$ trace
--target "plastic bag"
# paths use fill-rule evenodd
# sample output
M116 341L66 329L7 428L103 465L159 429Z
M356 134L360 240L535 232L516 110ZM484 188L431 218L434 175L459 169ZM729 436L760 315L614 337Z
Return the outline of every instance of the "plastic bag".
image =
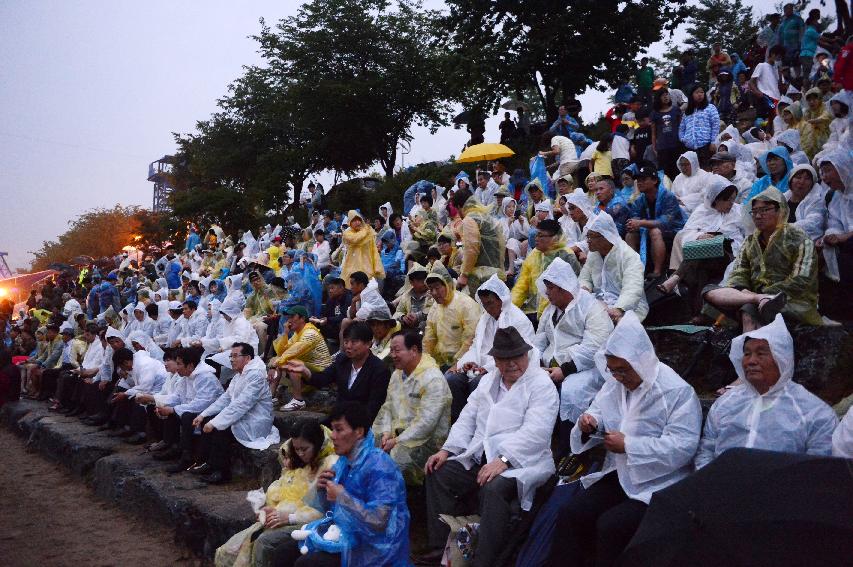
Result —
M266 495L264 489L258 489L247 492L246 499L250 504L260 523L265 524L266 521L265 514L262 510L266 501Z
M537 155L530 160L530 180L539 179L541 185L547 196L554 197L553 185L547 171L544 158Z

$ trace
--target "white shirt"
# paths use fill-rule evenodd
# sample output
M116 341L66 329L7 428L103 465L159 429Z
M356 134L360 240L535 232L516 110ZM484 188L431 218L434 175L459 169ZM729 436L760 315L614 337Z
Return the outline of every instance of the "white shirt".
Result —
M315 243L310 252L317 256L317 267L321 269L328 267L331 263L330 258L330 246L328 242L324 240L322 243Z
M623 159L630 160L629 147L630 149L630 143L628 139L622 136L614 135L612 140L611 149L611 153L612 159Z
M779 77L778 72L775 67L765 62L757 64L751 78L756 80L757 87L761 92L777 101L782 97L778 87Z
M348 382L348 389L351 389L358 376L360 369L353 366L351 370L350 376Z
M570 139L564 136L554 136L550 141L552 148L556 146L559 148L559 162L562 164L573 162L577 162L578 160L577 152L573 143Z
M98 338L91 343L89 345L84 356L81 366L82 369L87 370L93 370L98 369L103 365L104 355L104 348Z

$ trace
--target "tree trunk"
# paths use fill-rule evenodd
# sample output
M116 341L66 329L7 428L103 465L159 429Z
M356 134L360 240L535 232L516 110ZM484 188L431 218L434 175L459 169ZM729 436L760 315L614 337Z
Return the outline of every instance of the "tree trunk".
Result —
M394 170L396 163L397 146L399 141L399 136L395 136L389 141L389 145L386 149L386 154L380 161L381 164L385 172L386 180L391 180L394 174Z
M853 22L851 22L851 14L846 0L835 0L835 4L837 15L837 28L835 33L846 39L846 36L851 34L853 31Z

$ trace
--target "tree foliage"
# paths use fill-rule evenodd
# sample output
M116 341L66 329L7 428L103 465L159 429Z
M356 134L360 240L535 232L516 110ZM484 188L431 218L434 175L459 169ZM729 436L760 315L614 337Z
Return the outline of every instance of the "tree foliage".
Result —
M54 241L45 241L39 250L31 252L35 257L31 265L31 271L45 270L52 263L67 263L77 256L85 255L97 258L119 254L124 246L131 245L142 248L151 243L160 243L166 235L161 231L157 218L151 212L136 206L124 207L116 204L112 209L97 208L87 211L69 223L70 228Z
M455 54L449 73L454 83L463 86L457 96L467 108L494 110L502 96L523 92L535 87L550 119L556 114L556 106L591 88L613 87L631 78L636 70L638 54L676 28L686 16L686 0L643 0L628 2L616 0L527 0L520 2L509 0L446 0L451 12L443 21L449 45Z

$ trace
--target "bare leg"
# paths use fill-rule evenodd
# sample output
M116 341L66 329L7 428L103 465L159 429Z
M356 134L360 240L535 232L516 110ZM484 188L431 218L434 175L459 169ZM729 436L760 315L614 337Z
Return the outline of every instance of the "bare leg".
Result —
M514 251L507 249L506 251L508 259L508 268L507 275L514 275L515 271L515 267L516 255Z
M725 310L736 310L748 304L758 304L764 295L755 293L748 290L740 290L732 288L721 288L707 292L704 297L707 302L718 308Z
M289 372L288 375L291 381L291 391L293 398L302 401L303 398L302 393L302 378L301 374L297 373Z
M640 239L640 235L639 231L628 231L625 236L625 241L635 250L639 250Z
M663 282L657 286L660 291L667 294L672 293L678 284L681 278L681 276L676 272Z
M659 276L664 273L664 265L666 254L666 247L661 230L657 228L651 228L649 231L649 237L651 244L653 264L653 272L652 276Z

